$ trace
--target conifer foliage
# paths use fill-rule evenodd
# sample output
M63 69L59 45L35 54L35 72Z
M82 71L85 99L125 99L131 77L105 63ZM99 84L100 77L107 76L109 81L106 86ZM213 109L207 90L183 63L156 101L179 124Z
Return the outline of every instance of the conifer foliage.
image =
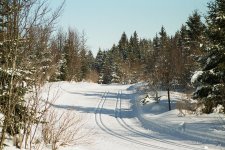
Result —
M35 92L34 89L37 90L37 87L41 85L46 81L48 81L55 67L52 63L54 58L51 54L53 49L49 46L53 25L55 20L59 15L61 7L51 14L46 4L47 1L39 1L34 0L30 1L24 0L1 0L0 3L0 112L3 116L1 124L2 124L0 139L0 149L3 149L6 133L13 136L22 132L23 130L23 137L28 137L31 133L29 130L32 124L37 124L42 120L38 118L42 112L40 112L31 105L35 103L33 98L25 99L25 94L29 92Z
M119 83L126 84L135 83L141 81L147 81L153 90L167 90L168 94L168 98L169 110L171 110L170 101L170 91L175 88L179 88L183 90L191 88L191 80L196 89L193 97L197 99L205 104L205 112L210 113L219 104L225 106L225 0L216 0L208 5L209 10L206 19L206 24L202 23L201 16L198 11L194 12L174 35L168 35L165 27L162 26L160 30L153 39L141 39L136 31L129 37L124 31L117 43L108 50L99 49L95 59L87 44L87 40L84 32L80 33L73 29L69 28L68 31L59 30L55 36L52 35L54 22L58 16L61 8L53 14L48 14L49 11L46 5L46 0L0 0L0 113L3 114L3 126L0 138L0 149L3 148L6 132L13 136L23 130L28 135L27 127L31 127L35 123L39 122L36 115L31 115L34 111L26 104L25 93L32 92L34 88L41 86L47 81L88 81L97 82L101 84ZM31 104L34 99L29 99ZM26 122L28 117L31 122Z
M209 3L208 7L209 9L207 19L207 28L208 44L205 50L205 55L200 60L202 64L201 67L201 71L196 72L195 76L196 80L192 79L197 85L198 88L194 94L194 97L202 100L206 107L204 111L208 113L212 112L213 108L219 104L225 106L225 50L225 8L225 0L215 0L215 2Z

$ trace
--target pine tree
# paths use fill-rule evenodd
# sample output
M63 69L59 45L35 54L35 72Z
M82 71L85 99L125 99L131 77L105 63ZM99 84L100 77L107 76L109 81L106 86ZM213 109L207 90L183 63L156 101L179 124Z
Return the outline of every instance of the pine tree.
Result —
M80 55L80 65L81 63L80 70L80 81L84 79L86 79L87 76L90 71L90 68L88 58L88 54L91 54L88 51L88 49L86 45L86 40L87 42L86 36L84 32L82 32L82 34L80 38L81 39L80 44L79 57Z
M111 83L119 83L120 81L119 71L118 66L114 61L113 64L111 66Z
M201 16L196 9L191 16L190 15L186 23L187 25L187 30L188 36L190 40L189 42L194 52L194 54L202 53L201 52L200 47L201 44L203 44L204 36L205 32L205 28L206 28L202 21L201 20ZM199 50L200 52L198 52Z
M150 87L156 89L156 86L159 82L159 78L156 70L158 67L158 62L160 46L160 43L159 38L157 33L155 37L154 36L152 43L150 40L149 45L150 43L147 54L145 54L144 71L144 75L148 82ZM140 43L141 45L141 42Z
M123 33L120 40L119 39L118 48L121 55L121 58L124 60L126 60L128 56L128 40L127 36L125 32L123 32Z
M136 31L132 34L134 35L130 37L129 46L129 57L131 61L135 61L138 62L141 58L140 50L139 45L139 41L138 36Z
M192 69L193 65L190 63L193 62L193 61L194 60L190 59L191 53L190 47L189 45L190 39L188 35L187 25L186 27L186 25L182 25L178 34L179 34L178 42L177 47L178 45L178 49L180 49L182 57L182 61L181 63L183 67L182 75L181 80L182 84L186 86L188 86L189 81L190 83L191 75L193 70Z
M19 9L21 2L14 0L13 2L5 1L1 1L0 6L0 66L0 111L4 116L2 120L2 124L0 140L0 149L3 149L3 144L5 137L6 131L11 135L18 134L22 125L23 125L22 116L26 116L26 109L23 104L24 104L24 96L27 89L23 83L28 81L26 77L28 77L26 68L24 68L23 63L23 52L26 47L24 43L26 40L21 37L20 30L18 25L19 21L19 13L22 11Z
M66 63L64 50L66 43L66 36L62 29L59 29L58 33L57 33L55 41L57 45L57 53L60 55L58 55L59 57L57 61L57 64L59 68L59 73L57 77L57 80L65 81L66 79Z
M89 50L86 57L87 58L86 62L87 60L88 71L94 70L94 65L95 61L94 56L93 57L92 51Z
M6 132L13 135L24 132L24 137L30 137L32 133L26 128L31 128L32 125L40 122L41 118L37 118L41 112L38 112L38 105L32 96L25 99L25 94L28 92L33 92L38 95L37 88L49 78L49 71L52 65L51 63L53 58L51 54L51 49L49 45L50 41L49 41L54 21L57 17L57 11L51 16L48 12L42 13L48 8L44 6L46 1L40 2L34 1L32 2L24 0L1 0L0 5L0 112L4 115L2 123L0 143L0 149L3 149L3 145L5 138ZM31 105L35 106L35 110Z
M105 84L110 84L111 82L111 63L112 65L110 54L109 56L109 52L104 51L103 53L102 66L100 72L99 80L98 83Z
M192 75L193 75L194 70L198 69L199 68L199 64L197 61L199 57L203 54L203 50L205 43L205 28L206 28L204 24L203 24L201 20L201 16L198 12L197 9L196 12L195 10L191 16L190 15L186 23L187 25L187 30L188 38L189 40L187 41L189 49L188 50L189 53L187 57L189 68Z
M215 107L219 104L223 105L225 108L225 51L225 25L224 27L225 21L225 1L223 0L215 0L215 2L213 2L209 3L208 7L209 9L207 19L207 33L209 41L209 44L207 45L206 52L205 56L201 58L202 66L202 71L195 74L192 79L192 82L198 85L197 87L198 87L194 94L194 97L203 101L206 107L204 112L208 113L212 112L213 108L214 107Z
M96 57L95 62L95 68L98 73L100 73L102 69L104 60L104 54L100 48L99 50Z
M174 58L172 56L172 51L170 38L168 38L166 31L164 27L162 27L160 33L159 31L160 39L160 53L158 62L158 66L157 71L160 78L162 84L167 90L168 96L168 100L169 110L171 110L170 94L171 86L173 79L174 75L173 74L173 67L174 69L173 62Z
M67 37L63 52L64 58L61 58L65 60L63 67L61 70L64 68L65 79L68 81L80 81L80 72L81 64L79 54L80 39L78 33L75 31L71 29L69 29L68 33L68 37Z

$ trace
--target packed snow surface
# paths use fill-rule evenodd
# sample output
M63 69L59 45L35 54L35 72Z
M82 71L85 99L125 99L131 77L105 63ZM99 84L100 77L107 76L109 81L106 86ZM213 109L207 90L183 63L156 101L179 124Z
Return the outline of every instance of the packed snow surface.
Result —
M72 110L76 111L84 117L87 121L85 128L90 129L94 129L95 132L91 136L91 141L87 144L79 144L75 146L59 148L62 150L139 150L137 149L146 150L202 150L206 149L211 150L218 150L225 149L225 123L224 116L220 114L202 115L198 116L194 115L187 115L183 117L178 116L179 111L175 107L176 102L180 100L182 94L178 92L171 92L172 106L172 110L168 112L168 106L166 92L162 91L159 92L161 99L159 103L152 101L143 106L140 101L145 95L140 89L145 85L141 83L133 85L121 85L117 84L107 85L101 85L93 83L89 83L83 82L79 83L71 82L59 82L57 83L50 83L45 86L46 90L44 90L43 95L47 95L47 89L51 89L50 96L58 98L53 106L59 111L66 110Z

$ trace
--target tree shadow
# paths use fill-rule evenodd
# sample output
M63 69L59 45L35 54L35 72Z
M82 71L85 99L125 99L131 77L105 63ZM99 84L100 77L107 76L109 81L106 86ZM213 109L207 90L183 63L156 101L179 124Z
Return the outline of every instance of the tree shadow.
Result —
M67 105L59 104L61 105L55 104L50 104L54 107L60 109L70 110L74 110L81 113L96 113L97 106L95 107L89 107L79 106L71 105ZM74 92L69 92L67 93L74 94L79 94L85 96L93 97L97 97L98 100L102 99L105 92L97 92L99 93L93 92L88 93ZM127 118L133 118L136 116L133 113L133 104L131 109L125 109L121 108L122 116L122 117ZM115 108L111 109L103 107L102 109L101 107L101 114L108 115L114 117L115 117L116 110L116 106L115 104ZM116 102L118 97L117 93L106 92L107 94L106 101L115 101L116 104ZM125 101L130 101L131 94L127 94L123 93L121 97L122 100Z

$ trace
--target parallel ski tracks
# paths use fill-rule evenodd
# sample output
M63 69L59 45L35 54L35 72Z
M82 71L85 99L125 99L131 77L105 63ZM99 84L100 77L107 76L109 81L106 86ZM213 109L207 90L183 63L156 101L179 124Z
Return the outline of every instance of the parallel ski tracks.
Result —
M105 125L105 124L102 118L102 111L104 107L104 105L107 99L107 94L108 96L109 92L105 92L99 102L96 109L95 114L95 121L99 128L105 132L113 136L126 141L137 144L143 146L156 149L165 150L174 150L172 149L163 147L147 143L136 140L129 137L127 137L121 134L114 131Z
M123 140L133 143L150 148L158 149L163 150L172 150L175 148L168 148L171 146L179 148L177 149L199 150L202 148L198 148L183 144L177 143L171 141L165 140L160 139L152 135L139 131L136 129L135 129L126 123L122 116L122 97L121 99L122 94L122 90L119 90L116 96L115 107L115 118L121 127L130 133L133 133L142 137L146 138L146 142L140 141L136 139L122 135L122 134L115 131L107 126L106 125L104 122L102 115L103 114L102 112L105 106L106 100L107 102L107 97L109 94L109 92L104 92L96 108L95 113L95 121L98 126L100 129L108 134ZM151 141L155 141L159 143L165 143L162 145L167 145L167 147L163 147L158 145L154 145L149 143L147 143L149 138Z

